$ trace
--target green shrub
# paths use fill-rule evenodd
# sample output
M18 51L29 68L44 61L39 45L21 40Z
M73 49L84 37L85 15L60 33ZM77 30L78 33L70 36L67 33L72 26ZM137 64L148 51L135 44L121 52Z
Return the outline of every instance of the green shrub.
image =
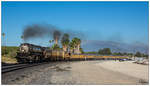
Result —
M15 57L16 55L16 53L19 48L20 47L10 46L2 46L2 56L11 57Z

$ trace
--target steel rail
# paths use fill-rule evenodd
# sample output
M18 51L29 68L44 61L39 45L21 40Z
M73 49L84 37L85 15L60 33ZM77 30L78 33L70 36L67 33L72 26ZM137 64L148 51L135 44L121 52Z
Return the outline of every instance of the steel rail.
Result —
M11 65L2 67L2 73L5 73L17 70L30 67L37 66L42 64L46 64L44 63L38 63L34 64L20 64L9 66Z

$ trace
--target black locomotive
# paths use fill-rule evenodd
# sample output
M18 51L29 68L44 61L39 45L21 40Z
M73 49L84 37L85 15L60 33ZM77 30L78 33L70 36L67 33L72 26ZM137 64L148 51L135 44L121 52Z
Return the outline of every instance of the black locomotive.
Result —
M19 63L26 63L30 62L29 63L33 62L37 62L50 61L58 61L67 59L71 58L69 56L70 54L66 52L65 52L62 50L54 50L50 49L47 47L42 47L40 46L27 43L24 43L19 46L20 47L18 53L17 51L17 55L16 57Z

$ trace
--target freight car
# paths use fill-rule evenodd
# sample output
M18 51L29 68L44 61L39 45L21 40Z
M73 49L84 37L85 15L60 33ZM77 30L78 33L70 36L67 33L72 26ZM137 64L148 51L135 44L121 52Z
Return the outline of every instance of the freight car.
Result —
M55 61L68 59L70 58L68 53L61 50L52 50L46 47L43 47L27 43L24 43L19 46L20 48L18 52L17 51L17 55L16 57L19 63L25 63L29 62L29 63L33 62L37 62L50 61Z
M71 59L70 58L70 54L67 52L65 52L61 50L54 50L46 49L44 52L45 59L48 61L63 61Z

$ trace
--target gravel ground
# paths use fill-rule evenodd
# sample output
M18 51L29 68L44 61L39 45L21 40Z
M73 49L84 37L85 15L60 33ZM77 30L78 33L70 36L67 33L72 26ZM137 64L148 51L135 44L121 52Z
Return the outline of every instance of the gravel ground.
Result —
M73 84L80 85L84 84L93 85L99 84L100 85L106 85L104 84L110 85L123 84L127 85L134 84L134 85L139 84L148 84L140 80L139 78L127 75L123 73L104 68L105 67L99 66L97 65L106 63L103 61L77 61L75 62L60 62L45 64L28 68L22 69L15 71L7 73L2 74L2 84L13 85L20 85L18 84L25 85L40 85L65 84Z

